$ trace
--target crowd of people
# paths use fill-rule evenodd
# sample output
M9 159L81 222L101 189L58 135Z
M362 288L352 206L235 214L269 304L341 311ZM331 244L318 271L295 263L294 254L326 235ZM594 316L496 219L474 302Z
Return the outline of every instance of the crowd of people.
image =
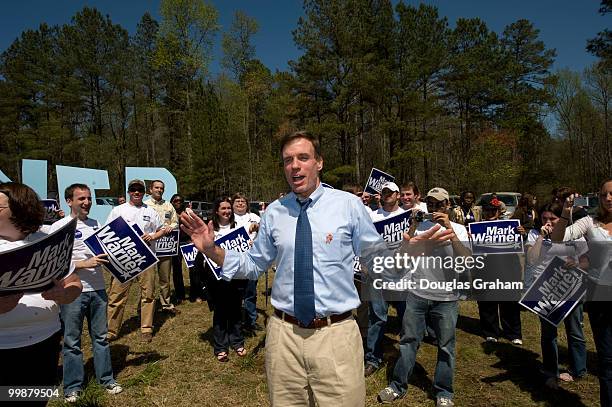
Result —
M282 139L281 155L286 179L291 190L269 205L262 217L250 212L247 197L241 192L215 200L211 222L198 218L179 193L164 201L164 182L157 180L149 183L149 200L143 201L147 187L142 179L128 182L127 201L112 210L105 224L120 216L142 230L142 239L155 251L155 241L180 227L181 245L191 241L199 251L194 266L189 269L189 301L206 301L213 314L213 352L219 363L228 361L232 350L239 358L248 354L244 335L264 329L257 323L257 278L273 266L276 271L270 298L274 311L266 326L266 372L271 405L327 405L356 406L365 404L365 378L380 369L384 362L382 345L390 306L396 309L401 325L399 352L388 384L377 396L382 404L405 398L421 342L426 339L437 346L437 362L432 384L437 406L452 406L454 394L455 350L460 291L418 287L391 294L374 288L372 268L375 256L417 255L426 250L430 256L471 257L469 223L501 219L506 207L492 194L476 205L474 191L462 191L458 207L452 207L449 193L439 185L422 194L415 182L383 184L380 194L370 194L353 185L342 190L323 187L319 175L323 165L318 139L305 132L297 132ZM0 385L55 385L60 351L63 355L63 389L66 402L77 402L86 386L81 341L83 322L87 317L96 380L111 395L123 391L113 374L109 343L119 338L131 281L124 284L112 276L107 288L104 278L105 255L92 255L83 241L101 227L98 221L88 217L92 202L90 187L76 183L66 189L65 198L71 213L51 226L50 233L77 219L71 272L44 293L0 295L0 355L16 369L0 373ZM612 180L606 180L600 188L598 213L592 218L573 203L578 194L570 188L557 188L542 207L534 196L525 192L511 217L518 220L526 252L486 256L480 278L502 277L505 281L524 281L527 288L556 256L564 258L567 267L576 266L588 271L586 303L579 303L564 320L568 341L570 368L567 372L560 370L557 343L557 327L541 317L542 384L555 390L561 382L584 378L587 366L583 311L588 312L597 352L601 406L612 406L612 273L610 269L612 230ZM157 299L163 312L176 317L187 294L183 277L183 264L179 255L165 258L136 277L140 290L140 338L147 343L153 340ZM0 184L0 253L42 238L42 207L36 194L28 187L14 182ZM477 295L482 340L491 346L504 339L516 346L522 346L519 292L498 293L494 289ZM411 226L398 241L388 243L377 231L373 223L390 218L410 211ZM214 242L243 225L251 240L248 252L225 250ZM391 273L402 278L442 280L448 271L436 266L412 270L408 278L405 271L391 267ZM26 355L37 360L38 368L33 370L18 362ZM361 277L355 281L355 258L359 259Z

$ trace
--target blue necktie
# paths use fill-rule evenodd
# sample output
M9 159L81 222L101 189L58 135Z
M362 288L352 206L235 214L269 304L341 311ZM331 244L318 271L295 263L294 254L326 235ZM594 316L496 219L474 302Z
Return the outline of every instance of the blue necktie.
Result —
M300 213L297 222L295 238L294 265L294 309L295 317L305 326L309 326L315 317L314 283L313 274L313 265L312 234L308 216L306 210L312 200L309 199L304 202L297 201L301 206Z

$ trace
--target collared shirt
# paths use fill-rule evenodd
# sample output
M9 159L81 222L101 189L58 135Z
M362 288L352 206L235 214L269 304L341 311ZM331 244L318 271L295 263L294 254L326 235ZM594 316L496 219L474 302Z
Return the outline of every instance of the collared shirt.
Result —
M178 216L174 207L171 203L163 199L157 201L151 198L143 202L147 205L155 210L158 214L163 223L164 226L169 226L173 229L178 228Z
M353 256L359 256L370 266L375 255L385 255L390 253L381 237L377 232L365 207L358 197L345 192L320 186L308 197L313 200L306 209L312 232L314 289L315 299L315 312L319 317L342 313L356 308L360 302L353 280ZM272 305L279 310L294 316L294 249L296 225L300 210L300 206L294 193L290 193L270 205L261 219L259 234L250 251L243 253L227 250L225 256L222 274L223 279L240 278L255 279L276 260L277 268L272 290Z

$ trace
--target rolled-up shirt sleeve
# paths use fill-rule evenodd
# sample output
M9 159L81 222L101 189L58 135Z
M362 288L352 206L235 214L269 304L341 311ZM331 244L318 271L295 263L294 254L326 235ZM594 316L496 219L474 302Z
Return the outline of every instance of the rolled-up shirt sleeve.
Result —
M578 239L587 235L589 230L590 230L594 227L593 220L589 215L578 220L574 223L572 225L568 225L565 230L564 241L574 240Z
M385 242L377 231L365 206L359 200L354 200L350 203L352 204L351 213L354 214L352 218L353 228L353 236L359 238L353 238L352 242L355 255L359 256L361 261L368 270L372 270L372 264L376 256L393 256L395 251L389 249Z

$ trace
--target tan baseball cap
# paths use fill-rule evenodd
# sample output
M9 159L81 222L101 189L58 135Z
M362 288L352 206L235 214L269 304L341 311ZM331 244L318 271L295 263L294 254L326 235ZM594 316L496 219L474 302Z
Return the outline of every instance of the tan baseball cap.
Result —
M444 189L439 187L435 187L428 191L427 196L428 197L432 197L437 200L440 201L449 200L449 196L448 192Z

